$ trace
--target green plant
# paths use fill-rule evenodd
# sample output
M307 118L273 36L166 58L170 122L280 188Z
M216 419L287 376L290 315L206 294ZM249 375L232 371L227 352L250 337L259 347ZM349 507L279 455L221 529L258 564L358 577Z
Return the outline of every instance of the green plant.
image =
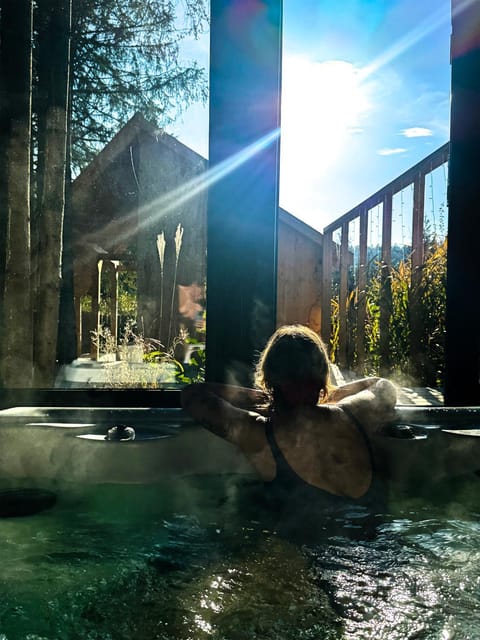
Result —
M333 295L330 302L331 314L331 328L330 347L330 351L329 355L332 363L336 363L338 358L339 336L339 299L338 295Z
M425 237L425 259L420 272L412 285L412 272L410 256L401 259L396 266L390 267L388 276L390 303L388 327L388 352L391 365L390 374L400 382L425 386L442 387L444 378L447 239L440 240L433 236ZM373 270L366 287L366 308L365 341L366 353L364 375L378 374L380 370L380 326L382 291L383 286L381 269ZM413 355L411 348L412 327L415 321L415 327L420 328L420 344ZM415 312L411 307L415 300Z
M166 350L159 340L145 337L136 331L134 320L130 319L126 324L121 339L118 344L108 328L104 327L92 332L92 341L102 355L109 355L115 358L103 359L105 367L105 385L110 388L146 388L153 389L175 384L183 381L182 376L185 372L184 365L176 358L175 351L189 340L188 333L183 330L173 340L170 348ZM198 375L194 376L195 381L200 379L201 355L194 357L193 366L197 362Z
M188 363L184 367L183 371L179 371L176 375L177 382L184 384L189 384L199 382L203 382L205 378L206 355L204 345L197 340L192 338L188 338L185 343L188 344L198 345L201 347L193 351Z
M435 386L442 386L444 381L445 340L446 292L447 238L440 242L434 239L428 241L426 249L426 257L420 283L421 306L421 323L423 328L422 339L422 350L424 354L423 367L423 379L425 384Z

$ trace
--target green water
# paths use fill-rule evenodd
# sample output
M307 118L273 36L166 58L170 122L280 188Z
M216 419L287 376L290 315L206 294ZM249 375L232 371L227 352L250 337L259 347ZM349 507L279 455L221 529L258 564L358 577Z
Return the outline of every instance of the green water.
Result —
M33 516L0 520L0 640L124 640L207 640L267 640L348 639L403 640L409 639L462 640L480 638L480 499L475 479L436 491L435 495L418 499L399 497L391 499L391 512L378 522L374 534L350 536L339 521L335 530L308 544L289 541L242 506L242 488L223 478L193 478L179 486L124 487L108 486L63 491L55 508Z

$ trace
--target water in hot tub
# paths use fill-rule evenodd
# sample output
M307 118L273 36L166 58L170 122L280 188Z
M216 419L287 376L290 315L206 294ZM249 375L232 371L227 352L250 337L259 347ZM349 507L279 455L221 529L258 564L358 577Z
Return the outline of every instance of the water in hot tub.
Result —
M0 519L0 640L117 640L124 639L151 640L292 640L349 639L404 640L408 639L463 640L480 638L480 500L476 478L439 488L434 497L392 498L390 513L378 520L374 531L352 533L349 523L337 520L335 528L306 543L286 538L256 516L255 508L244 508L248 482L237 477L193 477L173 485L138 486L104 485L88 488L62 488L55 507L32 516Z

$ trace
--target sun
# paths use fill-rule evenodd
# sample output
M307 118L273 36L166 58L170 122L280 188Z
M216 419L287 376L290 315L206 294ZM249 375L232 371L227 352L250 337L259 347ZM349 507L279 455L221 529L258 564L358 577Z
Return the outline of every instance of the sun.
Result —
M335 60L323 62L315 62L303 56L287 56L283 60L281 118L282 122L281 155L281 168L282 200L286 203L289 199L298 203L299 197L298 190L305 184L325 176L328 171L333 169L348 146L349 139L360 132L361 118L369 109L368 86L362 83L362 75L357 67L348 62Z

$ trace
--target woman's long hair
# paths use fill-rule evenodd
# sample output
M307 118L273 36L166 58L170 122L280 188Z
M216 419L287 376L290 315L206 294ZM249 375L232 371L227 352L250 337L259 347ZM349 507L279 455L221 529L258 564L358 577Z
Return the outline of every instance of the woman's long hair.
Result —
M255 385L268 395L270 409L285 404L281 387L290 382L295 383L316 384L320 389L319 401L326 402L330 388L328 355L322 340L314 331L303 325L287 325L281 327L272 335L260 356L255 372Z

